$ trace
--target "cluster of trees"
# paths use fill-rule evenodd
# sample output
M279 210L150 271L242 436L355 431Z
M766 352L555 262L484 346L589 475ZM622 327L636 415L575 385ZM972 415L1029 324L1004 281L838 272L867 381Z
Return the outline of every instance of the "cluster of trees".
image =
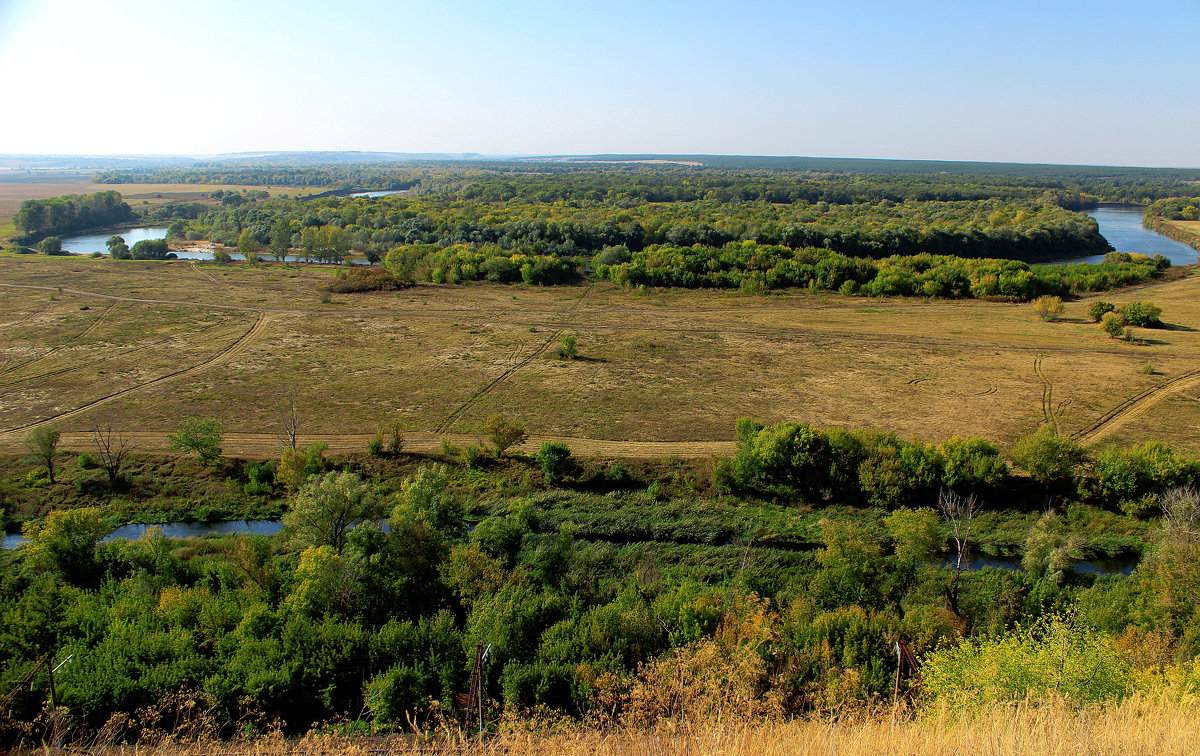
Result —
M493 245L478 247L462 244L443 247L431 245L402 245L389 251L383 261L385 268L400 278L438 283L457 283L462 281L485 280L502 283L521 282L532 285L549 285L565 283L573 278L582 261L575 259L565 259L552 255L533 255L518 253Z
M282 535L208 540L182 548L154 532L137 541L103 541L110 527L101 509L56 510L26 527L27 546L0 556L0 694L13 694L2 735L36 734L44 722L45 677L16 686L44 654L73 660L56 674L57 697L75 734L95 732L117 717L134 738L144 729L189 726L187 710L229 734L279 723L294 732L339 716L397 728L453 713L455 694L466 691L476 646L491 646L483 677L489 717L534 707L633 724L718 709L760 714L820 709L890 696L896 679L895 641L905 640L918 658L930 660L929 695L964 704L978 696L1017 700L1032 692L1103 699L1128 695L1138 687L1129 651L1155 643L1172 659L1191 659L1200 651L1200 496L1185 487L1198 479L1200 467L1156 445L1088 454L1046 430L1017 444L1017 460L1039 485L1057 485L1053 509L1034 521L1025 538L1024 572L972 572L936 567L948 547L978 537L970 518L984 518L970 494L988 495L993 506L1018 484L993 445L969 438L922 446L888 436L741 421L738 452L721 473L728 481L766 494L821 503L820 549L800 552L761 544L625 543L582 537L568 519L548 524L551 508L569 492L521 497L508 474L424 464L399 477L368 473L362 463L330 465L319 448L287 449L279 463L246 465L253 485L289 491ZM1066 568L1082 546L1059 504L1065 497L1094 496L1105 502L1147 500L1161 513L1150 552L1132 576L1085 577ZM1104 674L1041 674L1044 651L1003 632L1041 620L1040 638L1061 638L1072 662L1087 649L1103 651ZM216 464L221 428L206 420L182 423L171 443ZM497 416L487 423L498 464L526 464L510 451L525 429ZM556 486L568 483L562 450L545 445L536 459ZM655 500L651 491L623 491L612 511L634 513ZM855 499L884 509L873 526L845 508ZM53 439L30 436L31 460L41 459ZM1018 677L1001 673L1026 657L1028 670ZM1054 617L1071 606L1070 627Z
M195 234L226 244L247 228L260 244L267 244L278 221L286 223L294 236L309 227L334 226L345 230L358 250L373 245L466 243L499 246L532 254L591 255L608 246L623 245L635 251L654 244L718 246L741 240L792 246L818 246L858 257L932 252L970 257L1016 257L1025 259L1092 254L1110 249L1092 218L1064 209L1055 197L1039 195L1032 199L982 199L967 201L871 201L856 194L853 185L841 204L824 200L784 204L713 197L655 202L629 196L623 199L553 200L521 197L486 199L428 192L416 197L335 198L257 203L210 211L191 223ZM570 184L570 174L556 180Z
M38 200L25 200L13 220L18 231L29 241L49 235L60 235L80 230L127 222L134 217L133 211L117 191L105 191L87 195L68 195Z
M1200 219L1200 197L1194 196L1173 197L1157 200L1145 208L1144 215L1148 225L1156 218L1165 218L1169 220L1195 221Z
M914 506L937 499L939 491L950 489L988 502L1002 496L1013 497L1015 489L1024 487L1023 497L1042 502L1081 501L1134 516L1160 514L1159 499L1172 489L1200 486L1200 461L1179 455L1161 443L1111 447L1091 452L1047 425L1014 444L1013 461L1029 474L1029 480L1018 482L996 446L979 438L956 438L933 445L907 441L882 432L819 428L792 421L768 426L749 418L737 423L737 453L719 468L720 484L731 490L754 491L784 498L799 497L812 503L833 502L888 508Z
M631 253L623 247L604 251L594 259L596 274L622 285L670 286L690 288L739 288L757 290L796 287L878 296L919 296L948 298L983 297L1025 301L1041 296L1105 290L1147 281L1170 263L1159 255L1154 260L1140 256L1095 265L1087 264L1033 266L1016 260L966 258L925 254L891 257L878 260L847 256L821 248L798 248L742 242L719 248L655 246Z

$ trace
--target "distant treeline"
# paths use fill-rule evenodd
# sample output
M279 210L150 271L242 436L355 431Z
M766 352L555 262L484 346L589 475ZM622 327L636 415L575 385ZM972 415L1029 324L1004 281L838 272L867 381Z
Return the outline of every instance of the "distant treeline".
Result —
M110 170L99 173L93 179L94 183L103 184L169 183L190 184L224 184L254 186L289 186L379 189L401 189L413 186L421 172L410 163L402 166L355 165L314 167L310 168L262 166L250 167L217 166L205 167L171 168L143 171Z
M683 156L702 163L701 167L674 165L605 165L583 162L486 161L415 161L317 165L214 165L143 170L104 171L96 176L97 183L172 183L311 186L335 189L388 189L420 186L422 190L488 200L524 197L542 201L567 200L618 201L629 195L652 201L693 201L715 193L722 201L831 202L965 200L1040 196L1046 190L1059 195L1062 206L1079 209L1101 201L1144 204L1169 196L1200 196L1200 171L1193 170L876 160ZM597 160L622 159L618 156L598 156Z
M69 195L45 199L24 201L14 219L18 231L25 235L25 241L51 235L59 235L85 229L121 223L134 219L134 212L117 191L106 191L87 195Z

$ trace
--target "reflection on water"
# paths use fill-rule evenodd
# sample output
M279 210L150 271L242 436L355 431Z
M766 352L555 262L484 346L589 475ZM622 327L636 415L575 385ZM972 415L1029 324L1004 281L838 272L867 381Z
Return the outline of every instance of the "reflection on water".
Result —
M227 535L273 535L282 531L282 521L277 519L265 520L232 520L207 523L203 522L180 522L160 524L129 524L116 528L104 541L110 541L119 539L135 540L141 537L151 528L157 527L162 529L164 536L172 538L184 538ZM25 541L20 534L9 534L4 536L3 549L16 549Z
M121 236L129 247L142 240L162 239L166 237L167 231L166 227L142 227L137 228L69 237L63 239L62 246L64 251L76 254L89 255L95 252L107 254L108 250L105 242L113 235Z

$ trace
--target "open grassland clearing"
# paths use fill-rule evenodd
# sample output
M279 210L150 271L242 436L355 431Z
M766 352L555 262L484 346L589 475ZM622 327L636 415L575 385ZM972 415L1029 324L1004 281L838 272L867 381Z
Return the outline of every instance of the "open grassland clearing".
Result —
M1069 303L1060 322L1040 322L1030 306L971 301L860 298L793 292L770 296L675 290L628 293L612 285L540 288L496 285L423 285L398 292L338 295L325 305L316 296L332 269L294 266L227 267L187 262L122 262L76 259L14 258L1 261L0 422L6 447L19 445L22 428L47 420L76 435L106 422L160 438L186 416L216 416L225 423L228 453L272 454L278 401L293 388L305 413L303 433L354 445L394 422L427 444L443 435L480 438L484 419L498 412L525 423L537 438L593 439L620 455L623 441L658 442L657 451L695 456L720 448L695 442L729 442L738 416L886 430L929 441L970 434L1005 444L1046 421L1099 442L1115 431L1126 441L1162 440L1191 453L1200 449L1200 403L1191 400L1200 381L1200 276L1100 296L1115 303L1150 300L1163 307L1167 330L1136 329L1142 344L1110 339L1085 317L1088 299ZM561 337L578 338L580 360L555 358ZM1097 426L1096 422L1133 398L1137 407ZM1169 399L1173 413L1154 412Z

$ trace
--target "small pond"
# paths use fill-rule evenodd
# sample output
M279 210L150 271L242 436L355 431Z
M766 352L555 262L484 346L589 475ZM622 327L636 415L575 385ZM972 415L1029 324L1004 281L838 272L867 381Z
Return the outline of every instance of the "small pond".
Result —
M144 240L162 239L166 237L167 231L166 227L141 227L122 230L111 230L100 233L96 233L63 238L62 243L63 250L74 254L87 255L97 252L107 254L108 250L106 244L107 239L114 235L118 235L125 239L127 246L132 247L136 242Z

